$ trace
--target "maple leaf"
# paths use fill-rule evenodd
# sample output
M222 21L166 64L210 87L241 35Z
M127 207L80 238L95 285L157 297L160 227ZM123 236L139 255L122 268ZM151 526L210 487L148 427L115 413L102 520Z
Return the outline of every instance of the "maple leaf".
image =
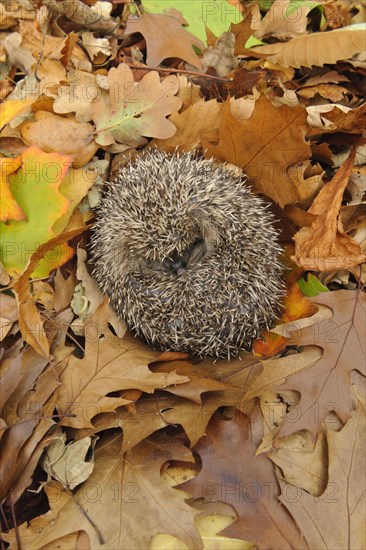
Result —
M286 507L295 519L301 529L310 548L325 550L332 548L346 549L351 548L366 548L366 533L364 525L365 498L364 475L366 469L365 454L365 440L366 434L365 411L360 403L340 432L327 431L329 459L329 478L327 487L321 496L316 498L301 488L289 485L284 481L280 481L282 493L279 499Z
M292 258L296 263L306 269L320 271L330 271L349 268L366 261L366 254L362 253L360 244L345 233L339 215L344 191L348 183L356 153L355 147L349 156L329 183L323 187L309 209L309 213L316 215L315 221L308 227L304 227L293 236L296 245L295 254Z
M132 550L148 549L151 537L157 533L167 533L177 537L190 548L202 549L202 541L194 522L195 516L199 513L187 505L161 478L162 467L170 461L177 460L189 463L193 462L192 454L182 443L171 437L161 434L156 434L127 453L121 453L121 435L109 435L102 438L97 444L93 474L74 494L70 493L53 521L38 523L36 519L26 528L23 524L20 534L24 546L30 549L41 548L46 546L53 547L56 540L69 534L83 530L88 534L90 547L94 550L109 548L123 550L127 547ZM53 500L49 503L54 507Z
M182 27L178 19L172 16L161 14L152 14L145 12L139 17L129 16L125 32L125 36L135 33L139 33L143 35L146 41L147 47L147 57L146 62L148 66L157 67L164 59L171 58L178 58L183 60L198 68L202 67L201 61L195 52L193 46L202 51L205 47L204 43Z
M217 501L229 503L234 508L238 516L235 522L220 533L225 536L243 539L255 543L261 548L270 548L274 550L282 550L294 548L306 548L301 536L291 518L277 500L280 492L271 461L264 455L255 456L256 447L250 440L250 420L237 410L235 418L228 420L224 419L217 413L210 422L205 437L200 440L195 448L202 461L202 468L197 477L178 487L192 494L194 498L204 498L207 502Z
M111 145L117 142L125 145L126 150L129 146L139 146L147 141L141 136L161 138L165 139L173 135L176 130L174 125L164 117L179 109L182 103L175 95L179 87L178 79L172 75L160 82L158 73L153 71L145 75L139 82L135 82L131 69L125 64L121 64L116 68L112 68L108 74L108 80L110 96L108 106L102 96L94 105L93 118L96 124L96 141L103 146Z
M301 329L289 342L298 346L317 345L321 346L323 350L323 355L313 366L289 376L286 382L281 385L280 389L289 389L297 391L301 396L295 412L291 410L280 427L279 436L286 436L300 430L308 430L314 438L322 421L331 411L335 411L340 418L345 423L350 416L354 397L350 383L350 375L353 369L365 374L365 325L364 312L366 305L366 297L364 292L341 290L333 292L324 293L311 300L315 303L325 305L333 311L333 317L320 322L315 325Z
M306 110L301 107L289 107L285 105L276 108L265 96L261 95L257 101L252 115L249 120L238 120L231 114L229 101L225 102L219 133L220 137L218 145L214 145L205 140L201 143L207 150L207 156L213 155L220 160L228 162L240 167L249 175L254 182L257 191L266 195L274 200L282 207L293 202L297 202L311 195L314 189L303 179L292 179L287 172L289 166L299 163L310 157L311 150L305 139L307 131Z
M122 390L139 389L151 394L156 388L163 388L170 385L183 383L189 380L186 376L180 376L174 372L153 374L148 367L149 362L156 361L160 354L150 349L137 340L128 335L121 339L113 335L108 328L108 318L109 312L106 299L85 322L86 346L85 356L82 360L72 356L62 374L60 387L57 393L57 406L63 425L77 428L92 427L91 420L95 415L104 412L113 411L118 407L130 402L122 397L108 397L109 393Z

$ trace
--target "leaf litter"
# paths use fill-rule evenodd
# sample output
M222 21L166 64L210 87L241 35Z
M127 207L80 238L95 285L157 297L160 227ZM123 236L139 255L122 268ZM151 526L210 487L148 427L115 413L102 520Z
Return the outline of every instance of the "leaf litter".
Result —
M2 0L0 9L2 39L0 160L1 164L0 319L1 335L0 456L2 547L19 548L221 548L225 549L364 548L366 544L362 513L365 505L364 423L365 415L365 303L366 261L364 163L364 6L336 0L298 3L286 0L268 2L223 0L214 3L147 0L138 6L131 2L35 2ZM182 353L161 353L132 337L104 299L90 274L87 251L88 234L103 181L144 148L154 146L171 152L196 150L249 174L254 191L267 197L279 223L286 267L287 292L278 324L254 343L252 351L228 362L205 359L197 363Z

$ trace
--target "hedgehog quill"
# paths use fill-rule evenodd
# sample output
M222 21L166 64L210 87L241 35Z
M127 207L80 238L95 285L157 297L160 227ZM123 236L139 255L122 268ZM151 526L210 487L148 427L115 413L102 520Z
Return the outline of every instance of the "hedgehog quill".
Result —
M112 307L134 333L145 338L148 343L163 350L176 350L200 357L207 356L229 358L250 347L253 340L270 327L278 313L283 290L281 275L283 268L278 258L281 251L273 216L262 199L251 192L246 183L246 178L232 175L224 166L209 160L195 158L191 153L169 154L157 149L146 151L133 163L121 169L115 181L109 184L97 210L97 220L93 229L91 248L94 265L94 275L102 291L109 296Z

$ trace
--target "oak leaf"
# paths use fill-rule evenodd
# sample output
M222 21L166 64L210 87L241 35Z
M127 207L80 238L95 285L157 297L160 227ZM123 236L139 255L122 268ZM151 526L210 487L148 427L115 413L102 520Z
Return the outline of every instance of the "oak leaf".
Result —
M66 118L44 111L37 111L33 120L26 121L20 127L20 133L25 142L31 145L39 148L46 152L58 152L72 156L74 168L78 168L84 166L94 155L99 147L94 139L94 130L92 125L88 123L77 122L71 118Z
M2 503L11 491L16 502L16 485L19 481L23 470L27 466L30 456L44 435L54 424L52 418L44 414L46 401L51 397L58 384L56 371L48 366L48 360L38 354L31 348L27 346L20 352L17 344L6 353L2 361L0 407L0 415L4 423L3 428L5 435L2 440L1 445L0 476L0 498ZM27 485L22 481L21 494Z
M317 217L310 227L302 227L293 238L295 242L295 254L292 258L297 264L305 269L317 271L334 271L340 269L347 269L366 261L366 255L362 253L360 244L345 233L339 216L344 190L346 189L351 172L356 152L355 148L329 183L323 187L309 209L309 212Z
M61 377L61 384L57 394L58 409L64 425L76 428L92 427L91 421L94 416L103 412L113 411L118 407L130 402L122 397L108 397L109 393L123 390L136 389L149 393L153 393L155 389L186 382L190 380L185 376L180 376L174 372L154 374L148 367L149 363L156 361L159 356L159 352L152 351L138 340L128 335L121 339L113 335L108 327L108 319L109 311L105 300L88 319L85 324L86 346L84 359L79 359L74 356L70 358L69 362Z
M113 413L104 413L97 416L93 421L93 429L73 430L74 437L78 439L92 435L104 430L116 427L122 428L123 432L122 450L127 451L158 430L167 426L178 425L182 426L192 446L204 435L209 421L217 409L223 406L237 406L243 397L240 388L230 388L225 390L218 390L205 394L199 404L180 397L161 392L139 399L132 408L120 407ZM168 387L166 391L172 391L172 387Z
M294 410L289 411L280 427L279 436L286 436L301 430L308 430L314 438L322 422L331 411L335 411L339 418L345 423L350 416L352 409L354 397L350 383L350 374L355 370L365 374L365 322L364 313L366 302L366 297L364 292L342 290L320 294L311 300L316 304L320 304L330 309L333 314L331 318L294 332L293 338L289 340L289 345L304 346L318 345L323 351L322 357L311 366L288 377L286 382L281 385L278 390L288 389L297 391L301 396L299 403Z
M168 139L160 140L153 140L152 144L168 152L172 152L178 147L180 151L191 151L198 147L203 140L213 140L217 137L222 115L222 104L213 99L207 102L201 99L181 112L177 112L172 114L169 119L172 124L176 127L176 133Z
M186 504L161 478L161 473L164 467L169 461L176 460L193 463L192 453L181 443L175 439L162 434L156 434L143 442L128 453L121 453L121 436L112 434L102 438L97 444L93 474L74 494L70 493L67 499L62 499L62 506L52 521L44 522L35 530L38 518L22 529L21 534L22 541L27 550L34 550L48 546L53 547L57 539L82 530L87 533L90 547L94 550L103 550L112 548L116 550L149 548L150 538L157 533L167 533L175 536L190 548L202 549L202 541L193 519L198 513ZM62 488L59 484L59 491L63 494ZM54 505L59 506L57 498Z
M125 31L125 36L135 33L139 33L143 35L146 41L147 47L147 57L146 62L148 66L157 67L164 59L171 58L179 58L198 68L202 66L201 62L194 50L193 45L201 51L205 47L204 43L182 27L182 25L176 17L162 14L152 14L145 12L140 17L130 16L127 21L127 25Z
M175 126L169 121L165 117L181 108L182 101L175 95L179 88L179 82L176 76L171 75L160 81L157 71L148 72L139 82L135 82L131 69L125 64L121 64L116 68L111 68L108 74L109 100L108 105L102 96L95 104L93 116L96 126L96 140L100 145L107 146L117 143L123 144L125 149L144 144L146 141L143 136L163 139L171 137L175 132Z
M364 453L366 435L365 412L360 403L340 432L327 431L329 462L329 479L326 489L321 496L316 498L301 488L292 486L284 481L280 481L282 493L279 499L286 507L295 519L301 530L310 548L325 550L332 548L342 549L356 548L360 549L366 547L366 532L364 523L365 499L364 476L366 468L365 451Z
M236 521L219 534L226 536L243 539L255 543L260 548L270 548L274 550L282 550L294 548L303 549L307 547L290 516L279 503L277 499L280 493L279 487L271 461L264 455L255 456L256 448L251 441L250 432L250 420L237 410L235 417L230 420L223 419L218 413L213 417L207 429L206 436L199 441L195 448L202 461L202 468L197 477L178 487L192 494L194 498L204 498L207 502L222 501L232 505L238 515Z
M307 129L306 119L307 115L305 109L301 107L289 107L285 105L278 108L273 106L269 99L262 95L256 101L252 117L248 120L236 120L231 113L229 101L225 102L219 133L220 138L217 146L203 139L203 147L207 149L207 156L213 155L220 160L228 162L238 166L251 177L255 184L257 191L270 197L281 206L302 200L311 195L313 190L306 180L292 179L288 174L288 167L308 159L311 153L310 147L305 140Z

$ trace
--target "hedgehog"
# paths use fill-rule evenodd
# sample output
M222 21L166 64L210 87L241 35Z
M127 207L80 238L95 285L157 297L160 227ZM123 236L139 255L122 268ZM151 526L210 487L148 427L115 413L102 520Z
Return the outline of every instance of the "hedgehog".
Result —
M283 293L282 273L283 267L279 259L281 248L278 241L279 232L266 202L251 191L246 176L235 176L224 164L198 157L191 153L167 153L158 149L146 150L133 162L121 168L115 180L108 184L97 210L91 240L93 274L100 288L110 299L111 306L135 335L142 337L154 348L184 352L201 358L207 356L230 359L242 350L250 350L253 341L269 328L278 314Z

